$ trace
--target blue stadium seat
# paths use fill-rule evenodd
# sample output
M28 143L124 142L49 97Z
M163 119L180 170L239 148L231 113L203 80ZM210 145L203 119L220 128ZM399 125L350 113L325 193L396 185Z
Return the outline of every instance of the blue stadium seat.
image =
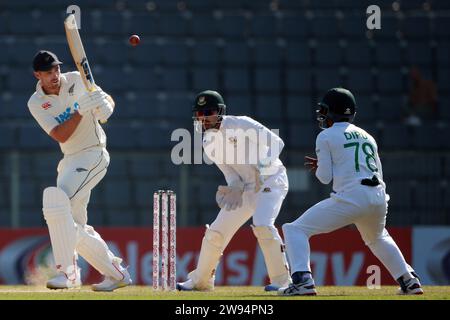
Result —
M189 32L189 21L184 15L176 14L170 13L172 14L159 14L159 33L169 36L186 36Z
M192 115L192 109L191 109L193 98L185 93L180 93L176 94L168 94L165 100L159 103L165 111L163 112L167 117L172 118L171 123L172 127L174 128L178 125L189 123L187 124L191 127ZM173 121L175 117L176 118L182 121L177 122ZM202 88L201 91L205 90L205 88Z
M32 61L34 56L40 48L32 41L27 41L19 40L13 42L9 44L7 53L10 59L16 67L30 66L30 71L31 69ZM51 48L47 49L51 51Z
M364 123L369 123L375 120L378 120L376 116L375 108L372 97L373 96L369 95L360 94L358 90L354 92L358 92L356 99L357 110L356 111L356 118L358 122L360 121Z
M107 176L116 179L126 179L128 176L128 162L126 158L124 157L119 157L119 154L115 155L117 154L112 153L111 155L111 159L110 163L108 167L108 171Z
M249 48L245 42L240 42L232 41L234 42L226 42L225 46L223 50L223 62L227 65L246 65L250 63L250 52Z
M107 124L103 126L107 136L107 145L112 148L137 148L137 129L129 124L118 124L113 121L109 121Z
M407 39L428 38L431 34L431 22L429 16L406 16L404 20L403 20L401 24L401 28L402 32Z
M211 14L195 13L191 21L192 35L194 38L203 37L215 37L218 33L218 23L221 21L219 20Z
M213 204L215 200L215 196L217 189L217 183L214 181L208 180L204 180L204 182L200 183L198 186L195 198L191 200L193 200L197 203L201 205L211 205L212 202ZM217 212L221 209L217 208Z
M184 43L180 42L167 42L162 48L162 53L163 57L162 62L169 66L187 66L189 59L189 50L188 46Z
M160 35L159 26L159 20L157 15L144 11L133 11L129 19L125 19L123 27L124 29L124 34L130 35L133 34L139 34L142 38L142 42L139 46L139 49L142 49L142 45L143 45L149 40L149 36Z
M13 91L18 91L29 92L30 96L35 90L37 81L32 72L33 72L31 67L24 67L26 68L20 67L22 68L15 68L10 71L7 77L8 88Z
M277 43L273 42L256 42L253 48L254 56L254 60L258 66L278 66L281 64L283 55L282 49Z
M257 14L253 16L253 17L250 21L251 35L258 37L262 37L266 39L275 38L278 33L278 21L277 16L264 14L264 15Z
M255 115L253 115L252 106L252 100L250 96L245 94L230 94L224 99L226 99L227 109L227 113L234 115L246 115L251 117Z
M131 209L127 208L122 209L118 209L111 207L105 212L107 213L107 217L108 225L112 226L123 227L130 226L128 227L135 226L139 223L136 210Z
M356 67L367 67L372 66L373 62L372 55L372 48L370 43L366 41L362 42L350 42L345 48L345 57L346 63L349 68Z
M272 120L281 119L283 114L283 108L281 102L281 97L278 95L259 94L256 98L256 119L270 119Z
M378 106L377 113L377 119L384 120L388 122L392 122L393 123L402 121L403 117L405 117L404 111L406 102L402 96L395 94L391 96L381 96Z
M339 74L339 71L335 68L326 69L320 68L318 68L313 71L315 71L316 83L316 87L319 93L321 94L334 87L344 86L343 82Z
M312 28L312 34L317 38L331 38L335 39L339 33L339 25L335 15L325 15L319 16L313 18L311 22Z
M129 173L132 178L137 179L141 178L146 180L144 181L152 181L155 177L159 176L161 172L160 168L161 166L160 161L161 163L162 159L155 156L148 157L146 156L137 156L130 158L130 169ZM153 179L147 179L151 177Z
M29 207L21 208L20 215L19 219L21 228L22 227L29 227L46 226L45 221L42 214L42 209L39 209L39 207L31 206L33 207Z
M394 68L390 69L382 69L378 70L376 77L379 91L381 94L392 93L398 94L403 92L403 77L402 70L398 68Z
M365 9L357 14L349 14L345 15L341 21L341 29L343 36L353 38L357 38L362 40L366 38L366 30L367 32L366 23L367 18L365 13Z
M444 66L449 67L450 65L450 42L442 42L438 44L436 48L437 52L437 62L439 66Z
M316 62L318 67L328 67L326 66L334 67L338 67L343 65L343 55L344 51L339 43L335 41L329 41L325 42L319 42L315 48L315 52Z
M3 124L1 125L0 126L0 149L7 149L11 148L15 146L15 130L13 126Z
M155 90L159 88L161 84L158 76L156 73L154 68L135 68L137 69L132 69L124 73L124 77L120 80L124 82L124 89L128 88L132 88L136 90ZM120 79L114 78L113 81L116 81Z
M153 208L153 193L161 188L161 185L159 185L157 179L151 179L147 180L141 179L134 180L135 196L136 203L139 207L148 208ZM148 210L147 214L150 215L153 213Z
M188 90L188 73L186 69L182 68L167 68L162 71L162 88L169 90Z
M134 109L136 118L144 117L150 119L159 118L165 116L164 109L160 104L160 100L158 98L156 93L152 92L140 92L135 98L132 104L132 109Z
M448 40L448 38L450 35L450 21L448 17L446 16L436 16L433 22L434 24L434 34L439 38Z
M228 68L224 70L224 86L225 90L233 92L240 91L248 91L250 86L249 71L245 68Z
M290 68L286 70L286 86L289 92L295 92L293 93L302 92L310 92L312 85L312 73L310 69L304 69Z
M396 180L392 179L387 173L386 175L388 180L386 181L387 185L386 191L390 195L390 199L389 206L398 206L411 207L412 198L411 185L408 180Z
M124 23L125 19L123 13L114 11L106 11L100 10L98 11L94 11L89 15L85 15L86 18L82 17L82 31L84 27L83 23L86 24L86 28L89 28L94 33L98 35L120 35L124 33Z
M140 78L140 83L135 83L130 81L129 77L133 77L133 73L129 74L124 72L124 70L122 69L110 67L107 67L99 69L94 68L92 71L94 75L97 84L106 92L116 91L121 90L128 88L132 84L138 87L142 85L144 80L148 78L148 74L143 74L143 72L136 70L136 72L143 78ZM153 83L149 81L146 85L150 85Z
M280 90L281 74L281 70L278 68L260 68L255 70L255 87L258 92L277 92Z
M198 92L205 90L207 88L213 90L219 91L219 73L217 69L213 68L196 68L193 73L193 79L192 86L195 91Z
M301 42L288 42L286 46L286 61L289 66L310 66L312 61L310 49L307 43Z
M67 41L57 41L59 42L53 41L49 41L42 45L42 46L53 52L58 56L59 60L63 62L66 65L71 65L72 63L72 58L69 47ZM90 58L93 53L87 52L88 57L89 55L89 60L92 65L96 60L94 60L94 57ZM27 62L27 64L30 64L31 59L32 61L32 57L29 52L28 54L29 54Z
M450 120L450 96L448 95L441 95L440 97L439 95L438 105L439 113L439 117L444 118L442 119Z
M19 128L19 142L18 146L20 147L32 149L53 149L58 148L57 142L50 137L39 127L37 123L34 125L24 125Z
M429 209L436 209L440 207L443 202L443 194L441 191L441 186L435 181L428 181L424 182L416 184L416 191L417 197L415 197L415 202L418 206Z
M311 98L307 95L289 95L287 98L287 114L289 118L295 121L309 123L313 123L315 116L315 111L316 107L311 103Z
M147 125L140 128L138 134L138 140L140 148L146 148L155 149L168 148L176 144L171 141L171 135L173 128L164 127L160 126L152 125Z
M46 153L38 154L33 160L34 172L37 177L46 177L50 178L55 179L57 175L57 167L62 157L61 155L55 152L50 153Z
M221 51L214 41L198 41L194 44L194 48L192 51L192 58L194 66L215 66L219 64L220 58L220 51ZM204 28L207 29L209 28Z
M217 21L219 33L219 36L236 39L237 38L244 38L248 32L247 29L247 23L246 18L242 15L235 15L227 14L222 17Z
M372 31L374 32L375 38L383 39L395 40L399 37L400 27L399 20L395 14L394 15L384 14L381 19L381 29ZM365 27L365 23L364 21L364 25Z
M10 33L8 25L8 21L10 14L8 14L8 13L4 11L0 13L0 35L6 34Z
M311 22L303 15L287 15L282 17L281 21L281 35L286 37L301 38L305 38L311 34Z
M398 66L402 64L402 59L401 50L398 43L392 42L385 42L383 43L377 43L376 50L376 63L380 66Z
M382 133L381 139L378 143L383 150L388 149L406 149L412 147L412 135L409 128L402 124L392 124L385 126L381 131L381 135Z
M431 68L432 60L432 49L427 41L417 42L409 42L406 51L406 56L407 60L410 65L420 66L422 67Z
M290 126L289 131L289 135L291 143L290 148L314 148L317 134L319 129L318 126L313 123L309 124L306 123L302 124L294 124Z
M94 44L95 48L95 52L103 64L107 64L113 66L122 66L125 61L124 61L128 56L128 52L131 51L129 46L127 42L122 41L113 42L101 43L98 42ZM89 59L93 65L95 60L91 59L91 51L86 53L89 57Z
M438 91L444 93L448 93L450 90L450 68L440 68L438 71L438 80L437 84L438 88Z
M158 65L162 63L163 49L162 45L152 42L145 42L144 39L140 45L139 43L139 48L135 48L136 50L131 50L129 56L130 61L138 65L153 67Z
M22 179L20 182L20 202L21 206L40 206L38 205L42 203L42 194L43 190L40 190L40 188L37 182L33 179Z
M122 179L118 180L114 179L105 179L103 182L104 185L105 197L107 199L106 206L110 208L121 207L129 206L131 204L130 199L130 192L131 194L130 186L130 182L126 179Z
M370 93L374 91L374 85L372 72L369 68L365 69L350 68L348 74L348 89L353 92L357 93L358 95L362 93Z
M413 128L413 142L415 147L419 149L427 149L436 150L449 149L450 145L446 136L446 131L440 128L433 124L425 124L425 123L420 126Z

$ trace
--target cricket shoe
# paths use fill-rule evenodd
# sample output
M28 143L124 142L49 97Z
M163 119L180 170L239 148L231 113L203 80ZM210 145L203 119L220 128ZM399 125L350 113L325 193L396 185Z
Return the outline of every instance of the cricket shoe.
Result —
M177 290L182 291L212 291L214 288L214 278L212 278L208 281L208 285L204 288L198 289L200 288L196 288L192 279L188 279L188 280L184 282L178 283L176 285Z
M269 284L264 287L264 291L269 292L274 291L278 291L281 287L281 286L274 284Z
M105 276L104 280L100 283L92 285L92 291L110 292L115 290L116 289L128 286L132 284L131 276L130 275L126 268L120 271L123 273L123 278L119 280L109 276Z
M297 295L302 296L310 296L317 295L317 292L315 288L315 284L313 279L312 278L308 278L307 280L301 283L297 284L291 283L289 286L278 289L278 295L287 296L293 296Z
M81 281L79 277L74 277L76 278L72 280L68 279L67 275L63 272L59 272L56 276L47 281L46 285L48 289L66 289L77 288L81 287Z
M398 293L400 295L420 295L424 293L419 280L418 278L412 278L405 281L400 281L401 288L400 286Z

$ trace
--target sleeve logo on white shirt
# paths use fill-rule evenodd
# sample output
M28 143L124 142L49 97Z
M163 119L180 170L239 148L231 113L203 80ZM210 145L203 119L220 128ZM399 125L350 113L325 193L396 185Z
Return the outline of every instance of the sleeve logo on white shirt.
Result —
M52 106L50 102L45 102L45 103L41 105L42 109L47 110Z

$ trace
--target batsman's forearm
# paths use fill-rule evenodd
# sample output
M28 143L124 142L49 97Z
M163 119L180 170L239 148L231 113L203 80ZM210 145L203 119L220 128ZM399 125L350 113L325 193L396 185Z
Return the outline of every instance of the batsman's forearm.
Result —
M55 140L60 143L63 143L67 141L71 136L78 126L82 118L82 116L77 112L79 111L75 111L75 112L70 119L61 124L57 126L50 132L50 136Z

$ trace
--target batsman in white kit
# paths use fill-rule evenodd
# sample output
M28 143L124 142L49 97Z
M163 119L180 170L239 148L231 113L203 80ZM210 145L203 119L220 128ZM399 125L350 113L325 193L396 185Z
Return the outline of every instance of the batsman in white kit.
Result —
M389 196L386 192L386 186L383 180L382 167L378 153L378 147L374 138L364 130L352 124L356 111L356 103L353 94L348 90L341 88L333 88L328 91L318 105L317 119L322 130L316 140L316 152L317 158L305 157L305 165L313 171L321 183L328 184L333 180L333 191L329 198L318 203L309 209L295 221L283 225L283 232L286 243L286 249L292 273L292 284L277 291L281 295L316 295L315 284L311 274L309 238L313 235L330 232L351 224L355 224L363 240L373 253L384 265L391 275L400 285L399 294L422 294L423 291L417 275L412 268L405 260L399 248L385 228Z
M208 158L213 161L223 173L227 182L227 186L219 186L216 195L216 200L220 210L214 222L206 228L196 269L189 273L187 282L177 283L177 290L214 290L215 271L221 255L236 232L249 218L253 218L252 229L262 251L271 283L265 287L265 291L274 291L289 284L291 280L283 242L274 224L288 190L288 181L285 167L279 159L279 155L284 145L280 137L256 121L246 116L227 116L225 103L221 95L215 91L207 90L197 95L193 109L194 126L198 132L204 130L203 147ZM247 140L249 148L245 148L245 159L237 162L234 156L236 148L239 158L239 145L245 146ZM263 150L260 154L257 161L252 161L251 157L257 154L258 150ZM254 133L253 137L245 137L250 133ZM264 141L263 136L269 138ZM222 153L222 157L217 156Z
M43 214L48 227L57 274L46 283L49 289L66 289L81 286L80 270L77 264L78 253L104 276L104 281L91 287L95 291L109 291L132 284L128 270L121 266L121 259L112 253L105 242L92 226L87 225L87 208L91 191L105 175L110 161L106 146L106 136L98 121L105 121L113 114L114 104L112 98L98 87L94 92L87 92L78 71L60 74L60 60L51 52L42 50L35 55L33 63L34 74L38 81L35 92L28 101L29 110L44 131L59 143L63 156L57 168L58 173L56 186L47 187L43 192Z

